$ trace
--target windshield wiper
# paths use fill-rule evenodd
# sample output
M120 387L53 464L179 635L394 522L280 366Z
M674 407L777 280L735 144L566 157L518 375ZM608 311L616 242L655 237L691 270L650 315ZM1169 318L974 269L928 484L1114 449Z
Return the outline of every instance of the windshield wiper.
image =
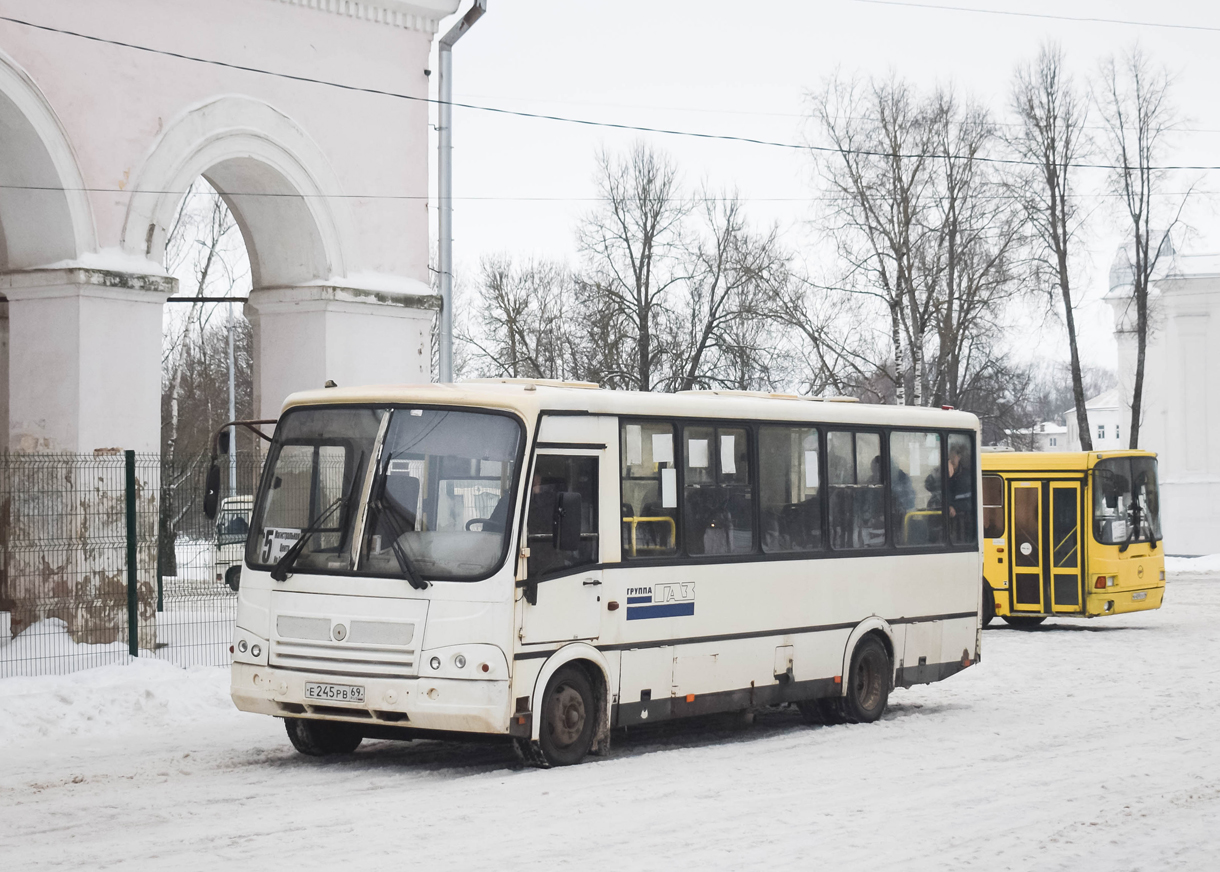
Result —
M371 506L377 510L379 519L390 527L393 537L390 547L404 575L412 587L417 590L424 590L429 586L428 582L419 577L400 541L401 536L407 531L406 526L400 523L400 519L406 520L399 510L391 504L387 504L379 493L377 500L369 502ZM414 523L410 526L414 529Z
M323 523L332 515L337 508L345 504L347 500L347 496L338 498L325 510L303 531L298 539L277 562L269 574L275 580L281 582L286 580L295 561L303 550L308 538L318 531Z

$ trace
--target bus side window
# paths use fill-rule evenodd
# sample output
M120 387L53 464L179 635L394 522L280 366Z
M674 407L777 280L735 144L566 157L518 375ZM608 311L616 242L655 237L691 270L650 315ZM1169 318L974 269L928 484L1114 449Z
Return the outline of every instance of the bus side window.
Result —
M759 429L760 483L760 509L762 548L767 553L816 551L823 549L819 432L813 428L764 426Z
M1005 534L1004 489L1003 479L999 476L992 475L985 475L982 480L983 498L983 534L985 538L1003 538Z
M687 552L692 555L749 553L753 551L753 512L750 459L747 431L741 428L689 426L683 428L684 472L683 514Z
M943 516L941 477L941 438L939 433L931 432L893 431L890 435L890 476L891 520L895 544L902 546L943 545L945 540Z
M624 422L621 426L621 513L623 554L625 558L667 556L677 554L677 471L675 463L675 434L673 425L660 422Z
M598 461L596 457L540 454L537 459L533 476L527 520L527 534L529 549L528 576L532 578L565 569L598 563L597 480ZM574 551L564 551L555 547L556 508L562 492L575 492L581 495L581 547Z
M972 544L976 542L975 485L975 474L973 436L955 433L948 436L948 461L946 481L946 499L949 511L950 543L955 544Z
M882 465L880 434L867 432L830 431L827 446L830 507L831 547L841 550L884 547L885 543L884 472Z

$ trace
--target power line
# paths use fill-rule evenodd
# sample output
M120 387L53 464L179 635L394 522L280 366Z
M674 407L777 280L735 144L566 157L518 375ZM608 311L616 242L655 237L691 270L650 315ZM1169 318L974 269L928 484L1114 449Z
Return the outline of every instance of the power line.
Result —
M1120 19L1090 16L1072 16L1068 15L1009 10L988 9L941 4L914 2L907 0L852 0L852 2L865 4L933 10L1063 21L1082 23L1099 23L1143 27L1220 33L1220 26L1214 26Z
M423 201L437 199L429 195L359 194L326 194L283 192L241 192L219 191L215 193L225 198L340 199ZM207 191L141 190L113 187L72 187L0 184L0 190L15 190L54 193L134 193L189 197L209 197L214 195ZM708 195L688 196L680 199L692 202L714 203L735 201L744 202L853 202L854 198L843 195L827 195L812 194L804 196L763 197L756 196ZM566 196L512 195L464 195L452 197L456 202L604 202L605 197L589 196L582 197ZM1206 197L1220 195L1220 191L1193 190L1186 192L1154 192L1153 196L1170 197ZM1124 195L1114 192L1075 192L1067 196L1078 199L1120 198ZM971 199L989 201L1023 199L1019 194L982 194Z
M340 89L346 91L437 105L444 103L449 106L500 115L606 129L611 129L715 141L720 141L829 154L847 154L863 157L918 159L925 156L863 150L841 150L833 147L769 140L752 137L625 124L541 113L534 113L454 101L442 101L432 98L352 85L188 55L39 24L7 16L0 16L0 20L45 31L129 49L233 70ZM1012 158L973 156L971 160L989 164L1013 166L1041 166L1036 162ZM1148 168L1157 171L1188 171L1207 172L1220 170L1218 165L1168 165ZM1112 165L1074 162L1062 165L1069 168L1113 171L1127 168ZM902 3L898 0L855 0L886 5L918 5ZM953 155L951 159L964 160L961 156ZM963 7L962 11L977 11Z
M315 200L402 200L420 201L437 199L428 194L303 194L260 191L224 191L215 191L223 198L261 198ZM710 196L706 195L690 196L680 199L693 202L855 202L850 196L840 195L809 194L805 196L734 196L730 195ZM602 196L481 195L482 194L454 196L455 202L605 202ZM59 185L0 184L0 190L24 190L55 194L75 193L94 194L132 194L132 188L64 188ZM205 190L139 190L134 193L191 197L214 195ZM1220 195L1220 190L1173 191L1154 191L1153 196L1171 196L1175 198L1189 194L1194 198ZM1122 194L1111 191L1078 192L1067 196L1082 200L1121 198ZM1021 194L979 194L970 199L979 200L1021 200Z

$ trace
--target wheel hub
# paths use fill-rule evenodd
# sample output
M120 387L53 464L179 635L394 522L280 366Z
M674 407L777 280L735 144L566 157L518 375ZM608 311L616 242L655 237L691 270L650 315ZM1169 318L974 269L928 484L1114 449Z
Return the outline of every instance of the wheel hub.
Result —
M579 693L574 689L566 685L560 685L552 697L548 720L550 724L553 737L557 745L566 746L573 744L579 739L583 730L586 716L584 703Z

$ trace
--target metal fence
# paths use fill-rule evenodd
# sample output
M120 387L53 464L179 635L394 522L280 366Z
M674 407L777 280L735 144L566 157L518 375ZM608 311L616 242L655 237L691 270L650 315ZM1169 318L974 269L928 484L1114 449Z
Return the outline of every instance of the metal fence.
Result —
M86 455L52 454L0 454L0 677L60 673L128 660L131 655L158 657L180 665L227 665L237 594L223 581L227 568L241 564L246 519L262 459L255 454L221 459L222 502L221 530L201 512L208 457L181 463L164 462L159 455L111 452Z

